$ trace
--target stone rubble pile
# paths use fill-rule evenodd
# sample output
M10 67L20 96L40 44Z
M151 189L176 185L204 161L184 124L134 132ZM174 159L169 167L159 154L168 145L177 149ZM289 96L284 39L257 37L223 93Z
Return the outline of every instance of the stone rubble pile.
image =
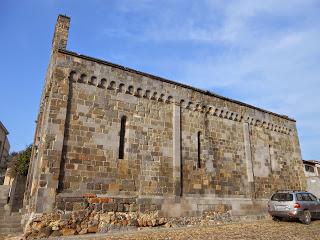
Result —
M93 233L105 233L117 231L134 230L138 230L144 227L170 227L193 226L205 226L223 223L227 223L232 221L231 215L229 211L223 213L219 212L207 212L201 217L184 217L168 218L160 217L158 211L151 211L146 213L130 212L111 212L97 211L92 208L85 209L87 210L68 213L61 211L57 211L56 213L44 214L34 218L25 230L25 235L26 239L35 239L61 236L78 235Z
M104 233L114 231L134 229L141 227L154 227L166 224L168 219L158 216L158 211L145 213L129 212L105 212L86 209L88 210L69 213L64 213L60 211L56 213L47 214L34 218L25 230L25 237L29 239L46 238L50 236L63 236L92 233Z
M170 218L166 224L166 226L172 227L193 226L206 226L219 224L224 223L228 223L233 221L230 211L224 212L217 212L211 211L213 212L207 212L203 213L203 215L199 217L182 217Z

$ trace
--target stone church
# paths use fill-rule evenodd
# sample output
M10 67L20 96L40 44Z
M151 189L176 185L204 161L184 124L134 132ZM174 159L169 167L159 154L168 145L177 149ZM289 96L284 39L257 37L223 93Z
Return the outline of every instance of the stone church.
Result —
M50 61L45 80L35 134L33 150L24 199L24 208L27 213L45 213L58 209L66 211L76 211L82 207L88 196L94 196L97 202L114 202L109 206L112 211L143 211L156 210L166 216L198 215L205 211L223 207L236 215L250 214L266 211L266 201L272 192L279 189L304 189L306 185L295 119L275 113L212 93L163 78L67 50L68 33L70 22L70 17L59 15L57 21L53 37Z

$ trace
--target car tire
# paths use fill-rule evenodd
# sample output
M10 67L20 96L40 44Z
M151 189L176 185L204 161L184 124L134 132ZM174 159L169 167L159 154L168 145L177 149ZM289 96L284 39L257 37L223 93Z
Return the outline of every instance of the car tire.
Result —
M310 224L311 222L311 215L310 211L306 210L307 211L304 211L302 215L299 219L302 223L306 224Z

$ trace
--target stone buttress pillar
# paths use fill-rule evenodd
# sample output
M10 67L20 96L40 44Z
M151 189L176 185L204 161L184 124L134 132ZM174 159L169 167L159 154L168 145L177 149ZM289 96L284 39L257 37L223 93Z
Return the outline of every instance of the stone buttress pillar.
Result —
M179 104L177 103L173 103L173 175L174 191L174 195L177 196L181 196L182 192L181 185L181 133L181 108Z
M55 67L52 78L53 82L51 95L49 99L48 110L48 114L46 119L45 128L41 139L38 166L39 170L35 180L36 181L35 206L35 212L49 212L53 209L58 186L61 167L63 145L67 111L68 102L69 86L68 70L59 67Z
M248 185L250 194L253 199L255 196L254 177L253 163L252 156L251 145L250 132L250 128L249 123L245 122L243 125L244 138L245 156L246 168Z

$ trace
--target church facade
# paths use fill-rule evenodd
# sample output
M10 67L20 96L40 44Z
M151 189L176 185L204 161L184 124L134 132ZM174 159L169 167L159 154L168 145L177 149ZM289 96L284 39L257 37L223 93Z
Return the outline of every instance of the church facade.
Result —
M70 18L59 15L56 25L52 45L51 58L46 77L37 123L24 203L25 208L28 212L42 213L56 210L73 211L81 209L88 196L95 197L97 202L107 202L112 211L124 211L128 208L133 211L157 210L168 216L178 216L199 214L207 210L213 210L219 207L240 215L266 211L266 201L272 192L279 189L302 189L306 186L295 119L268 111L205 91L105 61L66 50Z

